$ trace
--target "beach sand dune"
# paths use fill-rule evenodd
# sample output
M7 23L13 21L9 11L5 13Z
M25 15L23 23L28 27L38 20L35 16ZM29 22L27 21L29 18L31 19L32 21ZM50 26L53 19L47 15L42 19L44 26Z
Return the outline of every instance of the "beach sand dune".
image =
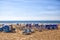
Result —
M59 29L54 30L50 30L42 31L43 32L35 31L37 32L30 34L32 35L24 35L23 36L22 31L19 30L18 29L16 33L8 33L0 32L0 40L60 40L60 25L59 26L58 25ZM16 26L15 24L14 26Z

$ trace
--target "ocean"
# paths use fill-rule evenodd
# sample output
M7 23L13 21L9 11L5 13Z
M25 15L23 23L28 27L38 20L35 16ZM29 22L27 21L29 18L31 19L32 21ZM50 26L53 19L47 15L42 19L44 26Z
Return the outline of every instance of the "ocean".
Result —
M60 24L60 21L0 21L0 23L55 23Z

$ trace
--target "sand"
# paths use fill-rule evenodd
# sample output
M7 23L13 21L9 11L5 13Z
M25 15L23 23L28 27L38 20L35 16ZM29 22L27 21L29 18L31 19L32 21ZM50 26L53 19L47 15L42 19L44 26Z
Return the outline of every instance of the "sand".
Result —
M41 32L37 31L35 31L35 33L30 34L32 35L24 35L21 33L23 32L17 29L16 31L18 32L14 33L8 33L0 32L0 40L60 40L60 24L59 27L58 25L59 29L53 30L45 30ZM14 24L14 26L15 26L15 25Z

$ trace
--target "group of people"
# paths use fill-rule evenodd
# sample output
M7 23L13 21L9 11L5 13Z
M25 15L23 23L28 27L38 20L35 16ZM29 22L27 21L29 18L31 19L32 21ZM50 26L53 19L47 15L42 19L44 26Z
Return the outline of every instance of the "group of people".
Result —
M43 30L49 30L58 29L58 25L56 24L51 24L47 25L46 23L46 25L40 24L41 25L37 24L24 24L26 25L22 24L17 24L17 26L16 26L18 29L24 31L21 33L26 34L30 34L34 32L36 30L40 31L41 32ZM0 32L4 31L5 32L12 32L16 30L17 29L12 27L14 26L10 25L2 25L2 27L0 27Z

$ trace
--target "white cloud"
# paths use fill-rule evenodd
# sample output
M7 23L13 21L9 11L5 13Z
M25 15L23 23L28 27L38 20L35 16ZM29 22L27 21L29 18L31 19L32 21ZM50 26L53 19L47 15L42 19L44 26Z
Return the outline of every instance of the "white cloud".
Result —
M56 17L57 16L51 17L53 16L49 17L48 16L46 17L42 17L44 16L38 17L34 16L36 17L28 17L30 16L22 17L24 16L20 17L18 17L8 16L10 17L6 16L0 16L0 20L60 20L59 18L60 18L60 17Z

